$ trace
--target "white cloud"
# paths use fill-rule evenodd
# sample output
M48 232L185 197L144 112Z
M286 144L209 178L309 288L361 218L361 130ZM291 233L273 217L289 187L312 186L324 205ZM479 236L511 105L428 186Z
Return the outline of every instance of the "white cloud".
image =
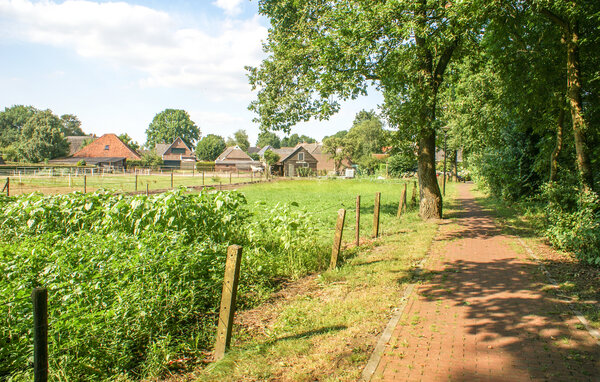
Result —
M209 95L218 94L225 96L249 97L249 86L243 69L245 65L257 65L263 57L261 42L266 36L268 30L261 25L257 16L247 20L224 20L215 31L178 27L174 18L167 13L146 7L119 2L103 3L71 0L60 3L51 1L35 2L27 0L0 0L0 21L11 35L3 31L5 37L73 49L82 57L100 59L116 65L135 69L145 74L140 86L190 88L201 89ZM231 13L239 9L240 0L217 0L216 5Z
M224 10L226 14L234 16L235 15L239 14L241 11L241 4L243 0L217 0L213 2L214 5Z

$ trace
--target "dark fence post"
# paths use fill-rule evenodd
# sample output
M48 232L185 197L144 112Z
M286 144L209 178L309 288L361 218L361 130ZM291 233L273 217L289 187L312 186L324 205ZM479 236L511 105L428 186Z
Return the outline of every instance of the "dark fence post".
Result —
M149 194L149 183L147 183L146 186L146 196L150 195Z
M136 172L135 177L135 190L137 193L138 189L138 176Z
M360 195L357 195L356 200L356 214L355 235L355 242L356 246L360 246Z
M202 184L204 187L205 183L205 172L203 169L202 174Z
M232 184L232 172L230 172L229 175L229 184Z
M378 238L379 236L379 224L380 206L380 202L381 192L377 192L375 195L374 215L373 230L373 237Z
M173 169L171 169L171 188L174 188L173 171Z
M88 192L87 191L87 175L84 174L84 193Z
M332 250L332 254L330 264L330 269L335 269L337 266L337 262L341 246L342 239L343 235L343 229L345 218L346 210L341 208L338 212L338 216L337 220L336 229L334 237L334 241Z
M43 288L35 288L32 293L33 307L34 329L33 333L34 339L34 382L46 382L48 379L48 341L47 298L48 296L47 289Z
M222 293L216 343L215 348L215 360L219 360L223 358L230 344L235 308L237 289L239 278L241 258L242 258L242 247L237 245L232 245L228 247L226 265Z

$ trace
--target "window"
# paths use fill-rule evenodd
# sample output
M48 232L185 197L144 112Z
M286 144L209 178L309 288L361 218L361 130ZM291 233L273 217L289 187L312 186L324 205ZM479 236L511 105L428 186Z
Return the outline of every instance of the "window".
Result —
M186 151L185 148L172 148L171 151L174 154L185 154Z
M309 168L309 163L305 163L307 162L303 163L303 167L307 168L308 166Z
M109 150L109 145L105 145L104 151L105 150Z
M304 159L304 153L302 152L301 151L298 155L298 159L299 161L303 161Z

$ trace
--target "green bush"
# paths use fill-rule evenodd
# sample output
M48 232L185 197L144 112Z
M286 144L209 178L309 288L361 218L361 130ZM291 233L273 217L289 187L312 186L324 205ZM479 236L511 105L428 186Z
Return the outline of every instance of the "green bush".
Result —
M297 175L300 177L308 177L313 175L314 174L313 170L308 167L300 167L296 169Z
M200 161L196 162L196 167L197 171L214 171L215 167L215 162L213 161Z
M387 162L388 166L388 174L393 177L400 177L407 173L417 171L417 160L416 156L412 153L409 155L401 153L389 157Z
M553 245L561 249L573 252L578 258L591 264L600 265L600 197L592 191L581 192L572 183L571 185L552 183L545 187L543 196L548 202L548 206L544 209L546 216L547 226L545 233Z
M0 196L0 293L0 318L0 379L31 380L31 307L30 296L32 288L42 286L49 289L49 356L51 380L101 381L118 378L131 379L156 378L179 364L172 360L185 359L188 366L201 359L213 344L227 245L240 244L244 249L238 300L240 307L250 306L267 296L279 279L299 276L327 266L327 246L318 242L314 218L291 203L268 208L258 204L250 211L242 194L235 192L205 192L189 194L180 189L156 195L116 195L104 192L47 196L36 194L13 197Z

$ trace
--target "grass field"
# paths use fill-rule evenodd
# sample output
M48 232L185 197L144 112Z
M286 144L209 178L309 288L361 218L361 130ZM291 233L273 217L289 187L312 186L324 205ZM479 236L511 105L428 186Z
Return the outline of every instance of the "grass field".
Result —
M321 180L303 180L285 181L266 184L259 184L239 190L245 195L252 210L260 211L282 203L297 204L298 208L303 209L318 220L320 229L325 237L333 239L338 210L344 208L346 212L344 235L344 242L354 242L356 219L356 196L361 195L361 205L360 236L364 238L371 237L373 232L373 215L376 192L381 192L380 209L380 234L385 235L388 230L389 222L395 220L402 191L405 183L408 187L408 201L409 209L414 210L415 206L411 205L410 198L412 194L413 181L395 180L328 179Z
M141 174L137 176L137 190L136 186L136 175L130 173L124 174L87 175L85 180L87 193L102 189L123 192L145 191L147 187L150 191L157 190L165 190L171 188L171 172L163 172L165 173ZM10 195L16 195L34 192L41 192L45 194L62 194L77 191L84 191L84 175L54 175L26 175L28 176L14 175L10 177ZM255 177L248 173L207 173L186 171L185 173L175 172L173 176L173 187L186 186L219 185L219 184L242 183L264 179L264 176L257 173ZM0 188L5 184L5 178L0 178Z
M346 207L357 193L364 197L365 236L370 234L373 202L371 196L376 191L382 192L382 228L384 233L379 240L370 240L357 249L347 248L345 261L337 270L329 270L299 280L280 292L267 303L249 311L239 312L231 350L223 360L182 376L173 376L171 381L251 381L266 380L289 381L354 381L358 380L378 338L394 308L399 305L405 285L415 281L413 269L426 255L437 228L438 221L422 221L417 215L417 209L413 208L398 220L395 213L402 188L402 183L351 181L330 181L256 186L243 190L249 199L267 203L278 203L265 197L273 187L280 191L278 200L294 201L312 211L327 211L327 217L339 206ZM453 202L455 187L452 183L447 186L446 213L452 214L457 205ZM333 219L323 217L322 221L325 226L331 226ZM351 232L354 223L351 218L345 227Z

